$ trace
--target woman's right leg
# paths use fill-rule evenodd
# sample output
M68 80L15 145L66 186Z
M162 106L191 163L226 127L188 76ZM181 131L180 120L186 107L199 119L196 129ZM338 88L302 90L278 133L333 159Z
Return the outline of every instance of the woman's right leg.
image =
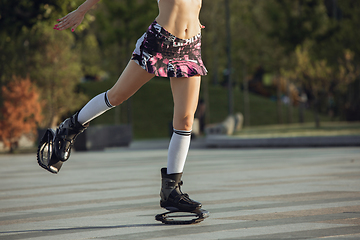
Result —
M57 158L62 161L65 161L69 158L72 144L78 135L85 130L91 120L102 114L113 107L119 105L130 97L142 86L152 78L155 74L150 74L140 67L138 64L131 60L128 64L115 84L108 92L100 94L89 101L80 111L64 121L57 129L54 144L54 148Z
M119 105L130 97L135 93L146 83L155 76L155 74L151 74L146 71L141 67L134 61L130 60L128 64L116 83L108 92L109 102L110 100L111 105L115 106Z
M84 125L113 107L119 105L130 97L142 86L151 79L154 75L147 72L138 65L138 64L131 60L128 64L115 84L108 92L102 93L98 95L92 99L80 110L78 118L79 122Z

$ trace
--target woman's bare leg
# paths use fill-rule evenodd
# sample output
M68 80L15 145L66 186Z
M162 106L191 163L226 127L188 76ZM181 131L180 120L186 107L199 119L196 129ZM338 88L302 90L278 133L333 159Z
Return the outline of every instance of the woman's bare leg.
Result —
M82 124L86 124L95 118L99 116L111 108L120 104L127 99L133 95L137 90L155 75L148 73L137 64L133 61L130 61L113 87L108 91L100 94L95 97L88 102L80 111L78 117L78 121Z
M156 75L149 73L140 67L137 63L132 60L130 60L128 64L113 87L108 91L108 98L111 104L111 105L115 106L119 105L130 97L135 93L146 83Z
M190 144L192 126L195 112L197 107L199 95L201 77L199 76L188 78L171 78L171 87L173 95L174 105L174 110L173 123L174 131L169 145L167 167L167 174L181 173L183 171Z
M201 76L195 76L188 78L171 78L171 86L173 97L174 102L174 106L173 127L178 130L191 131L195 112L198 104L199 93L200 89L201 80Z

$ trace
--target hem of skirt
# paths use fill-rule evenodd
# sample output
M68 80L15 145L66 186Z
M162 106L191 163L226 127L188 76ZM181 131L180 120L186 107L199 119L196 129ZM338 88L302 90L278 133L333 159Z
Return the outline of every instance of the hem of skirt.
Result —
M207 71L206 73L202 73L188 74L184 73L173 75L175 76L171 75L169 76L169 74L165 75L162 75L156 74L154 75L158 77L171 78L169 77L177 78L185 78L197 76L205 76L207 75Z
M208 72L205 68L203 72L199 72L197 71L191 74L189 74L185 72L178 72L174 74L167 74L167 73L164 75L160 74L157 72L152 71L152 72L147 68L146 67L141 65L137 59L134 59L133 56L131 60L132 60L136 63L143 69L148 72L148 73L153 74L158 77L162 77L167 78L173 77L178 78L191 77L200 75L201 76L206 76Z

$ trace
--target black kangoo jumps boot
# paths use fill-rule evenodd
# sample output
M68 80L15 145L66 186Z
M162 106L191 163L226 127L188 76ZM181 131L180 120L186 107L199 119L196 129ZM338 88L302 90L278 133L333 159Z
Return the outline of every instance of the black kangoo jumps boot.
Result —
M89 122L84 126L78 122L78 112L72 116L63 121L59 126L56 131L56 133L54 141L54 149L56 156L59 160L64 162L68 159L70 155L71 149L77 136L85 130L89 126Z
M162 167L161 171L162 179L162 185L160 195L161 199L160 202L160 206L170 211L180 211L189 212L197 210L202 207L201 203L200 203L189 198L188 194L181 192L180 186L184 183L181 181L182 173L172 174L167 174L167 169Z

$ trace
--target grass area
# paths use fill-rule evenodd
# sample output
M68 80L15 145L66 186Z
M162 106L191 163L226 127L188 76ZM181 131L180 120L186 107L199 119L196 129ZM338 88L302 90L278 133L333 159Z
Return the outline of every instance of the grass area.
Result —
M145 85L127 102L118 107L109 111L92 121L92 125L97 124L108 124L132 122L134 137L135 139L158 138L169 137L169 125L172 121L173 109L173 103L169 81L166 79L159 79L155 78ZM250 94L250 125L254 126L271 125L278 124L278 118L276 108L276 102L266 98L252 94ZM209 86L209 103L207 107L209 111L209 123L216 123L221 122L226 118L228 113L227 92L226 88ZM82 83L81 88L90 99L96 95L111 88L114 82L110 81L94 82ZM234 112L243 112L243 94L238 90L234 90ZM304 118L305 122L313 122L313 113L307 109L304 113ZM293 108L292 115L293 122L298 122L299 116L299 112L297 108ZM284 106L282 110L282 115L283 123L287 123L287 108ZM330 121L330 118L326 116L320 116L321 121Z
M264 97L250 93L249 96L250 122L250 126L271 125L278 124L277 104L276 102ZM221 122L226 118L228 110L227 95L227 90L223 88L217 87L210 87L209 91L210 101L210 123L214 123ZM294 123L299 122L299 107L292 107L291 113L292 122L289 122L289 116L288 112L289 110L287 106L283 105L281 109L281 117L282 123ZM234 98L234 111L237 112L244 113L244 100L243 94L238 90L233 92ZM311 110L307 109L304 112L304 122L314 122L314 114ZM330 117L324 115L320 115L320 121L331 121Z
M260 138L281 137L322 136L339 136L360 135L360 122L322 122L320 128L316 128L314 123L293 124L283 125L271 125L263 126L247 127L236 133L235 132L235 136L243 138Z

